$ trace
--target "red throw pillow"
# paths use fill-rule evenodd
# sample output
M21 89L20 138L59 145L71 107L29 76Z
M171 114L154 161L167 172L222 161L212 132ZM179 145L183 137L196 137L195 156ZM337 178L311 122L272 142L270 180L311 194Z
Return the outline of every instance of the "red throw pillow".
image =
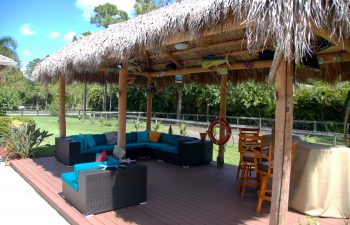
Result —
M106 151L103 151L96 160L96 162L102 162L107 160L107 156Z
M186 136L182 136L182 140L186 140L188 138Z

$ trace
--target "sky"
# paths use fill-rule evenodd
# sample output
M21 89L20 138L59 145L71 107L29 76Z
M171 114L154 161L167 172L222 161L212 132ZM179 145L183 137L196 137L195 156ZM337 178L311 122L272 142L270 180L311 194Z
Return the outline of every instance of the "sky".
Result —
M74 35L80 36L84 32L89 31L94 32L103 29L90 24L90 18L93 14L94 7L108 2L117 6L118 8L127 12L131 18L136 16L133 7L135 0L34 0L30 1L26 0L1 0L0 27L0 37L6 36L10 36L16 40L18 44L17 51L22 64L21 69L24 70L28 62L36 58L42 58L55 52L71 42Z

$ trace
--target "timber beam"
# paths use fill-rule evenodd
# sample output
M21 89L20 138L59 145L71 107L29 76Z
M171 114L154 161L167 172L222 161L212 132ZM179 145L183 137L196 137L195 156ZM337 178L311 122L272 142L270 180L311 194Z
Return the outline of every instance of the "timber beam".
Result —
M175 63L178 68L182 68L182 65L179 61L170 51L166 50L165 53L170 60L174 63Z
M350 61L350 55L348 52L344 51L340 52L328 53L317 54L317 57L320 64L334 63L339 62L346 62Z
M182 50L171 52L173 56L179 56L187 54L189 54L200 51L216 49L221 48L227 48L231 46L241 45L243 47L241 48L246 48L247 44L247 40L243 39L238 39L240 40L235 40L217 43L213 44L203 47L204 46L190 48L185 50ZM149 57L152 59L154 59L161 58L169 55L166 54L164 55L155 55Z
M237 51L233 51L229 53L229 57L232 56L238 56L248 54L252 54L247 50L239 50ZM193 63L198 64L202 61L202 57L200 58L186 59L185 63ZM165 68L165 66L169 63L158 63L160 64L155 64L151 67L156 68ZM217 56L226 56L227 54L227 52L222 54L217 54ZM184 66L186 66L185 64Z
M204 37L214 35L227 32L244 29L248 26L246 23L237 23L227 22L227 23L221 26L215 26L215 27L204 32L199 36ZM199 38L196 36L191 32L184 32L182 33L177 33L177 35L175 35L166 39L162 44L161 42L159 48L161 45L164 46L170 45L182 42L185 42ZM146 45L145 49L147 50L154 49L151 47L147 47Z
M131 74L145 76L157 77L168 76L172 76L177 74L186 75L200 73L212 72L216 72L217 68L218 67L208 68L210 69L205 69L201 67L194 67L190 68L186 68L177 70L173 70L156 72L134 72ZM263 68L270 68L272 64L272 60L261 60L257 61L248 62L240 63L235 63L231 64L231 67L227 69L229 70L235 70ZM227 66L222 66L218 68L227 68Z
M324 29L320 28L313 24L311 27L312 32L318 36L319 36L329 41L333 44L337 46L338 46L343 49L349 53L350 53L350 39L348 38L344 40L344 42L339 45L339 44L336 37L335 37L328 31Z

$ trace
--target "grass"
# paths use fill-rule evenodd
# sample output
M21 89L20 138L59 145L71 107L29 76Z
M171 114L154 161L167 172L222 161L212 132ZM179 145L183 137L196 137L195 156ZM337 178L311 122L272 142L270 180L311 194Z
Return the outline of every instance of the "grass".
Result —
M328 145L333 145L333 137L323 136L310 136L305 135L301 136L303 140L308 142L321 144ZM345 145L345 140L344 135L337 135L336 140L337 145Z

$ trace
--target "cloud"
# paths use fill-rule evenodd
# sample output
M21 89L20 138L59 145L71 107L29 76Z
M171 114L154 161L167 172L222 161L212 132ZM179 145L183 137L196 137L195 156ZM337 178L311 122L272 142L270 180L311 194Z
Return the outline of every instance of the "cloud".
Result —
M63 39L65 40L63 41L70 42L74 39L73 38L76 34L76 32L72 31L70 31L65 34Z
M60 33L55 31L50 31L49 34L49 38L52 39L56 39L60 37Z
M21 34L25 35L23 36L28 36L35 35L38 33L31 28L31 24L29 23L25 23L27 24L23 24L20 28Z
M27 49L26 48L23 52L24 55L27 56L31 56L34 54L32 52Z
M136 1L134 0L76 0L75 4L77 8L83 11L82 16L85 20L90 21L90 17L94 16L93 15L93 11L96 6L105 4L106 3L110 3L116 5L118 9L122 10L128 13L129 17L131 16L134 9L133 7Z

